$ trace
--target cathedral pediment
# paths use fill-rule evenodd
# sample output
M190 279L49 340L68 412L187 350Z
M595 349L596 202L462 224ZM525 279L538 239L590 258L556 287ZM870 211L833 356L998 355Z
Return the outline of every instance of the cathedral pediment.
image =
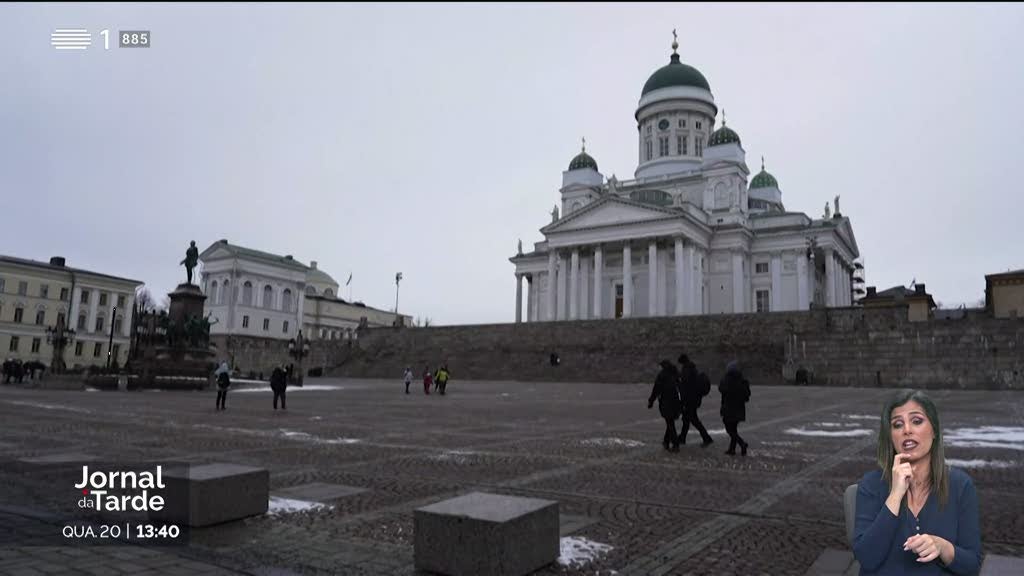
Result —
M541 229L544 234L556 233L591 228L669 219L684 216L681 212L676 209L660 207L615 197L605 197Z

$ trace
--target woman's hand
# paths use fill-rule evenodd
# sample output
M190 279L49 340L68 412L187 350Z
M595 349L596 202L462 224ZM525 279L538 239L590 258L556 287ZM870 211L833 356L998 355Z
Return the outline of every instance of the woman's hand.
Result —
M895 455L892 471L892 480L890 494L886 500L886 504L890 511L895 515L899 514L900 505L909 488L913 472L912 466L906 461L911 457L907 454L902 453Z
M952 545L947 541L940 537L927 534L919 534L910 537L904 544L904 551L912 551L918 554L918 562L923 563L930 562L943 555L943 551L952 550ZM952 561L952 554L949 554L948 562L945 557L942 558L943 562L947 564Z

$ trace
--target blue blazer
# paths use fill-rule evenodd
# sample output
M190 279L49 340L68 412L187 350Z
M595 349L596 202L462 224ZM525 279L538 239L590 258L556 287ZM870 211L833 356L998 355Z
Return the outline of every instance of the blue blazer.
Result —
M949 497L946 506L940 509L937 493L933 490L916 519L905 505L901 505L900 514L894 516L884 503L890 492L880 470L869 472L860 480L857 495L853 553L861 566L861 576L878 575L949 575L968 576L975 575L980 571L981 553L978 502L975 488L969 474L952 466L949 470ZM917 562L918 555L911 551L903 551L903 543L914 534L929 534L944 538L956 547L953 562L945 567L939 557L928 563Z

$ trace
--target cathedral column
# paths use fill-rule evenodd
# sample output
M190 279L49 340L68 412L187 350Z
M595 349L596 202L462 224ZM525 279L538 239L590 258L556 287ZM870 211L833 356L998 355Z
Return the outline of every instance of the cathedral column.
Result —
M682 237L676 237L674 242L675 278L676 283L675 288L675 315L683 315L686 311L685 301L689 291L684 290L685 284L687 278L683 239Z
M825 249L825 264L826 270L825 287L826 307L832 307L836 306L836 283L835 279L836 271L835 256L832 248Z
M702 272L700 269L700 253L691 241L685 248L685 256L684 263L686 270L687 279L684 283L688 294L686 298L687 313L694 315L698 315L703 312L702 293L701 295Z
M594 295L593 318L602 318L602 292L603 258L602 247L598 244L594 249L594 286L593 291Z
M89 314L86 328L88 333L95 331L95 327L98 309L98 305L100 290L95 288L89 290L89 295L90 299L89 304Z
M556 254L553 250L549 252L546 291L546 305L545 318L548 322L556 320L556 271Z
M744 292L745 285L743 271L743 254L737 250L732 252L732 266L733 302L733 312L738 313L745 312L745 306L746 298Z
M648 316L652 317L657 315L657 281L658 277L657 262L657 245L656 240L650 240L648 250L648 265L649 277L648 281L649 285L648 296L649 301L648 312Z
M573 248L571 255L571 266L569 286L569 319L574 320L578 319L579 303L579 271L580 265L579 252L579 248Z
M805 252L798 252L796 256L797 274L798 310L808 310L810 305L809 294L808 290L809 286L808 277L808 259Z
M66 322L66 328L78 330L78 325L77 325L80 306L81 290L81 286L75 286L71 296L71 301L70 312Z
M774 252L771 256L770 266L771 276L771 298L770 311L780 311L783 309L782 286L782 261L781 254Z
M526 275L527 287L527 310L526 314L527 322L535 322L534 311L534 291L535 287L532 274Z
M631 247L628 241L623 248L623 305L623 309L622 313L623 317L632 317L632 303L633 291L632 274Z
M516 310L515 323L522 323L522 275L518 273L515 274L516 282Z
M567 284L569 268L566 256L561 253L559 257L558 276L558 282L557 287L558 291L557 304L558 312L557 319L564 320L568 318L567 295Z
M589 310L589 281L590 261L586 256L581 256L580 263L579 286L579 310L578 319L587 319L590 317Z

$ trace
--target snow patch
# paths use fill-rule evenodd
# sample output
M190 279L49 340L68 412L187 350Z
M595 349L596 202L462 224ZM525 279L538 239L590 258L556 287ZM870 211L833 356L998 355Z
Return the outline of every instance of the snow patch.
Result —
M567 567L582 566L587 564L613 549L612 546L596 542L583 537L564 537L560 539L560 554L558 558L558 563Z
M1014 467L1016 463L1007 461L993 460L989 461L980 459L966 460L947 458L946 461L947 465L965 468L992 468L1001 469Z
M1024 427L990 426L977 428L947 429L944 439L951 446L979 448L998 448L1024 451Z
M469 457L477 454L477 452L465 450L447 450L445 452L431 456L431 458L440 461L444 461L453 462L459 464L466 464L470 459Z
M321 509L330 509L334 507L322 503L298 500L271 496L269 500L268 515L275 515L286 514Z
M844 415L844 417L848 419L863 420L873 420L878 421L880 416L876 416L857 414Z
M308 391L328 391L343 390L345 387L333 385L306 385L304 386L287 386L287 392L290 393ZM259 386L234 389L232 393L271 393L272 389L268 386Z
M798 428L790 428L785 430L784 433L794 435L816 437L852 437L867 436L871 435L871 431L864 429L838 430L809 430L803 427Z
M27 406L53 410L62 410L72 412L91 414L91 410L56 404L50 404L22 401L14 401L8 400L7 403L15 405Z
M580 441L581 445L610 447L613 446L621 446L629 448L635 448L645 445L641 441L617 438L594 438Z

